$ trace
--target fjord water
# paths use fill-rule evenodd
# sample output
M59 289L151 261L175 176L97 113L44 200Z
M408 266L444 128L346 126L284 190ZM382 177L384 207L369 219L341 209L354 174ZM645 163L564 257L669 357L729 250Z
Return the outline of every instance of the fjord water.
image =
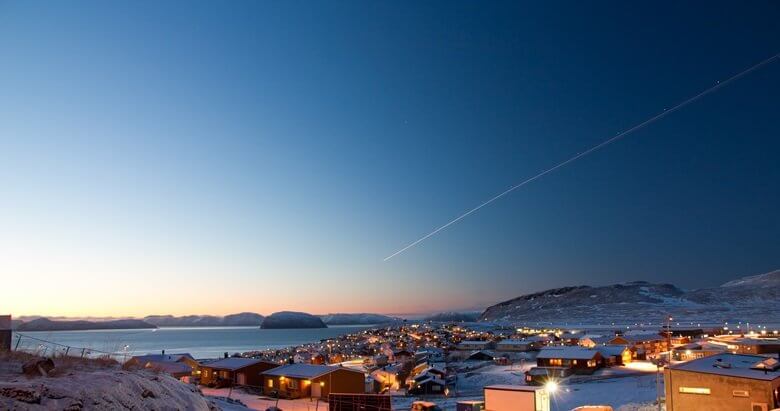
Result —
M257 327L167 327L155 329L34 332L23 332L20 349L30 350L38 346L47 344L24 336L73 347L71 350L84 348L106 352L134 355L160 352L165 349L167 353L179 353L188 352L196 358L212 358L221 357L226 351L230 354L256 350L275 349L315 342L366 329L371 326L332 326L328 328L306 329L261 329Z

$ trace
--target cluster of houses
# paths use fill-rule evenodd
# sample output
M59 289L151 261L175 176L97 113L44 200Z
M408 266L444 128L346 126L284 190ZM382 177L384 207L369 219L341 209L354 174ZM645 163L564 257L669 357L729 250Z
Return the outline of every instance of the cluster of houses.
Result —
M445 395L452 390L458 373L478 368L487 363L507 365L519 362L534 364L524 372L526 386L494 388L493 398L514 395L545 395L544 386L551 381L558 381L572 375L592 374L601 368L628 365L636 361L651 361L663 369L666 383L667 410L688 410L692 404L712 403L711 409L736 409L735 404L757 404L757 411L780 406L780 368L776 352L780 352L780 341L776 335L744 334L707 334L705 330L641 331L613 332L603 335L557 330L538 330L477 327L471 329L457 325L412 324L365 331L287 349L247 353L214 360L197 360L187 354L156 354L134 357L129 363L161 371L181 379L213 387L241 386L254 387L266 395L284 398L323 398L336 393L348 397L393 393L417 395Z
M190 354L169 354L161 353L132 357L125 366L137 366L166 373L185 381L218 388L233 386L251 387L259 390L266 395L289 399L306 398L325 398L332 392L345 393L364 393L366 389L364 373L362 371L342 366L297 363L281 364L256 358L228 357L216 360L195 360Z

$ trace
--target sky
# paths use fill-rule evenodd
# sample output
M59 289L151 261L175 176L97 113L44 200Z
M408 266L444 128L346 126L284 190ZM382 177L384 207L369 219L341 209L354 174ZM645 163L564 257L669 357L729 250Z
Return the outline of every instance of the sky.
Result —
M780 123L780 62L773 63L614 144L539 179L387 261L383 258L505 189L779 52L778 2L508 2L272 1L151 1L0 2L0 311L17 315L126 316L280 311L413 313L478 309L522 294L565 285L599 285L638 280L673 283L684 288L710 287L741 276L767 272L780 267Z

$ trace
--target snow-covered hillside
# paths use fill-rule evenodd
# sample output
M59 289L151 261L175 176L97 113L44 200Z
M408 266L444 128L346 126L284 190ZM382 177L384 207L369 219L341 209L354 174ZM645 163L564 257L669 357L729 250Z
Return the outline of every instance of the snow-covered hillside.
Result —
M551 322L557 324L625 324L659 322L671 314L677 321L687 321L699 323L750 322L755 324L780 323L780 269L772 272L731 281L718 287L686 291L669 284L655 284L644 282L635 282L598 287L582 286L558 288L526 295L488 307L481 315L480 320L536 323L541 322Z
M400 321L400 319L380 314L366 313L333 313L320 316L327 325L373 325L391 323L391 322Z

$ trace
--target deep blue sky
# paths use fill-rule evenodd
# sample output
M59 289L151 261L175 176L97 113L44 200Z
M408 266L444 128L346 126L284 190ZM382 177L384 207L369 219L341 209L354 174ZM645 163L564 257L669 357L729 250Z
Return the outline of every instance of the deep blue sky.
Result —
M699 2L500 3L496 2L102 2L2 2L0 8L0 271L11 285L35 285L42 298L0 299L0 310L22 314L123 315L280 310L413 312L479 307L524 293L556 286L646 280L697 288L780 267L780 62L774 63L600 151L523 188L385 263L382 258L504 189L780 51L780 5L776 2L725 3ZM63 292L90 294L91 298L62 299Z

